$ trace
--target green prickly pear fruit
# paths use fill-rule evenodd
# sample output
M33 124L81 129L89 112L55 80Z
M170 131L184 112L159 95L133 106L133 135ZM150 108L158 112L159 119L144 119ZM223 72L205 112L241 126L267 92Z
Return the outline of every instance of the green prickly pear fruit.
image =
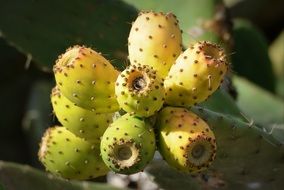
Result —
M86 141L76 136L64 127L59 127L58 126L47 129L42 139L38 155L40 160L49 172L67 179L75 179L82 180L94 178L100 176L106 175L109 170L103 162L100 156L100 151L97 144L93 145Z
M154 153L156 148L155 143L155 136L154 132L149 123L138 117L127 113L118 119L114 121L111 125L105 132L102 139L100 148L102 157L103 160L108 167L115 172L123 174L131 174L136 173L144 169L144 168L153 158Z
M167 163L178 170L190 173L194 173L199 172L208 168L214 159L216 154L216 143L214 134L210 128L205 121L192 112L184 108L172 107L167 107L160 111L158 116L156 125L158 129L158 148L161 154Z
M53 69L55 74L55 78L59 88L64 96L66 97L77 105L86 109L89 109L97 113L105 113L117 111L119 107L114 94L115 82L117 77L119 73L104 57L92 49L81 46L75 46L70 48L62 55L58 59L55 64Z
M165 92L162 79L157 75L155 70L151 67L146 65L131 65L123 71L118 77L116 82L115 93L117 97L117 100L121 108L127 112L136 114L138 116L144 117L148 117L152 115L158 111L162 106L164 102Z
M226 56L223 49L215 44L206 41L202 41L195 44L189 48L183 53L179 56L175 64L171 68L169 73L164 83L166 91L166 103L170 105L177 106L191 106L201 102L207 99L220 85L228 69L228 64L226 60Z
M162 13L148 12L141 12L133 24L129 36L128 41L128 45L130 64L135 65L140 64L152 66L157 71L161 78L165 78L175 60L182 50L182 33L179 27L178 22L175 15L171 13L166 14Z
M52 91L51 96L51 100L54 112L60 123L70 131L77 136L86 140L92 143L99 143L101 137L105 131L112 121L113 113L96 113L91 111L77 106L63 95L61 93L57 85Z

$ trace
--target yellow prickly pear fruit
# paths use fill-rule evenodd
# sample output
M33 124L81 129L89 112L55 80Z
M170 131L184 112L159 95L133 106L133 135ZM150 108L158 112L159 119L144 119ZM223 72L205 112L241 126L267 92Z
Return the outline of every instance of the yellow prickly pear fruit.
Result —
M161 78L165 78L175 60L182 50L182 33L179 27L178 22L175 15L171 13L166 14L162 13L148 12L141 12L133 24L129 35L128 42L129 58L132 65L142 64L143 65L148 65L152 67L157 71Z
M54 66L55 77L57 84L63 95L73 102L77 105L86 109L89 109L97 113L105 113L117 111L119 107L114 94L115 82L117 77L119 73L104 57L92 49L81 46L74 46L74 47L67 49L67 51L59 57Z
M99 143L101 137L109 125L112 121L113 113L94 113L94 112L77 106L72 102L64 96L61 93L57 85L52 91L51 96L51 100L54 112L60 123L70 131L77 136L86 140L93 143Z
M195 44L189 48L179 56L174 65L172 66L168 75L164 82L166 91L166 103L170 105L177 106L191 106L201 102L205 100L214 92L215 92L220 85L228 69L228 65L225 53L223 49L217 45L206 41L202 41Z
M101 158L100 155L99 145L90 143L76 136L64 127L59 127L58 126L47 129L43 137L41 142L40 147L38 154L40 160L49 172L67 179L73 179L84 180L94 178L100 176L106 175L109 170Z
M150 67L145 65L131 65L121 73L117 79L116 84L115 91L117 98L119 104L121 108L125 110L126 112L133 113L141 117L148 117L152 115L158 111L162 106L164 102L165 90L164 92L163 82L161 78L157 74L157 72Z
M215 137L213 132L207 124L207 123L195 114L188 110L184 108L172 107L167 107L162 109L157 118L156 126L158 129L158 148L161 154L167 163L178 170L190 173L194 173L199 172L206 169L210 166L214 159L216 154L216 142Z

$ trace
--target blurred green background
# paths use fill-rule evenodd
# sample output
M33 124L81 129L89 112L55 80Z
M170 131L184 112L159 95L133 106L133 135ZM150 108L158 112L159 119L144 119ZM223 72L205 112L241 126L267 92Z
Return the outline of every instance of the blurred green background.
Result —
M22 189L20 184L31 189L45 188L50 189L62 188L67 189L110 189L102 184L59 181L39 171L22 165L27 164L34 168L43 169L37 158L38 144L45 129L58 121L53 115L49 97L50 91L55 83L52 73L52 67L58 55L65 51L68 47L76 44L85 45L103 53L121 71L128 64L127 57L127 40L132 21L136 18L139 10L150 10L168 12L173 12L179 20L183 35L185 48L191 43L201 40L209 40L217 43L225 47L230 58L232 66L232 70L221 90L201 106L223 116L229 116L248 122L252 121L269 135L270 132L279 145L284 145L284 9L284 0L204 0L87 0L81 1L71 0L65 1L45 0L14 0L4 1L0 0L0 48L1 62L0 78L1 92L0 105L2 109L0 119L0 161L0 185L0 189ZM218 174L213 172L195 177L181 174L172 170L163 164L154 161L149 167L147 175L154 177L157 186L166 189L183 189L191 187L195 189L254 189L264 189L268 188L277 189L284 189L284 176L273 176L273 181L264 186L258 186L258 182L265 179L250 167L247 177L240 178L233 173L238 169L231 168ZM257 164L259 170L264 169L262 165L268 165L283 171L283 167L275 164L284 163L284 157L283 150L276 149L271 145L274 152L264 151L266 156L261 157L257 156L249 158L245 154L238 160L231 159L226 165L237 164L241 165L248 159L254 160ZM139 181L127 177L129 188L139 188ZM244 142L234 142L230 146L236 146L241 155ZM31 187L29 181L39 179L38 183ZM48 180L55 180L54 185L50 184ZM224 178L224 174L233 175ZM13 184L18 179L18 185ZM247 143L256 143L251 140ZM131 181L136 181L134 186ZM26 167L26 173L22 172ZM253 183L248 185L249 180Z

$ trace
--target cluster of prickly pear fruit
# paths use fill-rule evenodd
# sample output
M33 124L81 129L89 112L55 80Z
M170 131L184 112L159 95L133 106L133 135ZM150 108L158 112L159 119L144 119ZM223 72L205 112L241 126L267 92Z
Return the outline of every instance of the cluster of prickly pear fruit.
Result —
M55 115L63 127L49 128L42 139L39 154L39 158L48 171L70 179L87 179L106 174L110 170L117 173L130 174L142 171L152 159L156 149L158 150L168 164L181 171L192 173L207 169L214 159L217 148L214 133L206 123L187 108L197 104L208 98L220 85L228 69L228 65L224 51L218 46L209 42L199 42L191 46L182 53L182 32L179 27L177 18L171 13L141 12L133 24L129 35L128 44L130 65L120 73L99 53L89 48L78 46L71 47L62 55L58 59L54 67L56 85L51 94L51 100ZM114 119L115 111L124 110L126 114Z
M51 100L54 112L57 118L62 125L47 129L46 133L42 139L39 152L39 158L48 171L68 179L79 179L81 180L93 178L107 174L109 170L101 158L100 147L101 137L112 122L113 120L114 112L119 110L119 106L115 94L115 85L116 79L119 73L101 54L89 48L77 45L66 50L64 54L60 55L54 66L54 71L56 82L56 86L52 89L51 96Z

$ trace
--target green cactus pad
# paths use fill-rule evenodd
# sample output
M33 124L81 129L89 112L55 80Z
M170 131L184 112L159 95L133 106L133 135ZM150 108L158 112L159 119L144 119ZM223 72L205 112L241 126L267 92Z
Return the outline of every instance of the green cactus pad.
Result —
M62 55L58 59L54 67L55 78L59 88L64 96L79 106L84 108L89 109L97 113L105 113L117 111L119 107L114 94L115 82L119 72L112 66L110 62L101 55L92 49L81 46L75 46L70 48Z
M146 121L142 120L134 115L129 114L125 114L125 115L113 122L104 134L101 143L101 153L103 160L108 167L115 172L125 174L131 174L136 173L144 169L145 167L152 159L156 148L155 143L155 137L154 132L150 125Z
M182 47L181 43L182 43L181 31L178 25L178 21L174 14L170 13L166 14L162 13L148 12L141 12L133 24L129 35L128 42L128 46L130 63L134 65L138 64L142 64L152 66L158 73L162 78L166 77L166 76L177 57L181 53Z
M84 140L76 136L65 128L56 126L48 129L45 133L42 139L38 155L40 160L49 172L60 176L64 178L71 179L75 179L82 180L94 178L100 176L107 175L108 169L103 162L101 158L99 149L96 144L91 144Z
M64 96L61 93L57 86L52 90L51 99L52 105L56 116L62 125L77 136L86 140L93 143L99 143L101 137L105 131L112 121L113 113L105 113L103 114L95 113L91 111L77 106L72 102Z
M95 47L106 55L107 59L112 60L113 64L121 69L125 68L124 62L127 57L127 48L126 43L129 31L131 27L130 23L137 16L137 11L132 7L121 1L107 0L100 1L88 0L80 1L76 0L60 1L53 0L49 1L19 0L10 0L0 6L0 20L1 36L21 52L28 56L32 56L34 62L45 69L51 69L54 61L60 52L64 51L68 47L74 44L83 44L91 47ZM10 15L8 20L6 15Z
M210 166L214 159L216 154L216 144L215 137L212 130L210 128L200 117L184 108L171 107L166 107L160 112L158 116L156 125L158 129L158 148L161 154L168 164L177 169L181 171L192 173L199 172L206 169Z
M206 41L202 41L195 44L189 48L177 58L176 64L172 66L170 71L165 81L166 97L166 101L169 105L178 106L191 106L201 102L207 99L211 94L215 92L220 85L228 69L228 64L226 61L226 56L223 49L215 44Z
M117 79L116 84L115 91L116 97L117 95L117 100L121 108L128 112L133 113L139 116L144 117L148 117L152 115L158 111L162 106L164 102L165 92L163 86L163 82L162 80L151 67L144 65L131 65L121 73Z

